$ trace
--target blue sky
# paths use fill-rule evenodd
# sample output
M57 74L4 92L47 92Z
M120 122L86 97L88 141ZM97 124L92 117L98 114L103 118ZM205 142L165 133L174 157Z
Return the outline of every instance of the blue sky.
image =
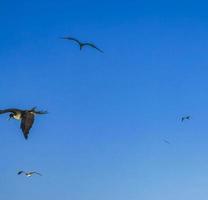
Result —
M48 115L37 117L29 136L29 140L25 141L19 128L19 122L12 120L7 122L7 115L0 116L0 130L1 134L0 147L1 169L0 182L0 200L41 200L45 199L56 200L64 199L83 200L139 200L185 200L207 200L208 168L207 152L208 130L207 120L208 84L207 74L208 30L208 3L200 1L105 1L100 2L96 1L19 1L0 1L0 22L1 26L0 65L1 72L0 85L1 96L0 101L0 108L15 107L28 109L34 106L50 111ZM76 44L57 39L66 35L74 36L84 41L93 41L106 53L102 54L93 49L87 48L80 52ZM39 170L44 176L28 178L17 176L16 171L23 170ZM191 115L193 119L182 124L179 117L186 114ZM170 141L170 145L164 143L163 139Z

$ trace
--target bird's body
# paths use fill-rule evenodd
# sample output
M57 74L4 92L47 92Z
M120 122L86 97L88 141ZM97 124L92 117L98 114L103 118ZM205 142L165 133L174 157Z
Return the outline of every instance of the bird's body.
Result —
M184 122L184 120L190 120L191 118L191 116L184 116L181 118L181 122Z
M38 172L34 172L36 171L28 172L20 171L16 174L19 175L24 174L25 176L30 177L35 174L41 176L43 176Z
M92 43L86 42L87 43L82 42L75 38L71 37L67 37L69 36L65 37L61 37L61 39L70 40L75 42L79 45L80 49L81 50L82 50L84 46L88 46L93 48L101 52L102 54L103 52L103 51L97 47L97 46Z
M35 116L37 114L47 114L47 112L45 111L36 111L36 109L35 107L29 110L23 110L14 108L2 110L0 110L0 114L10 113L9 118L9 119L14 118L12 119L20 120L21 122L20 128L21 128L25 138L26 139L28 138L29 132L34 122Z

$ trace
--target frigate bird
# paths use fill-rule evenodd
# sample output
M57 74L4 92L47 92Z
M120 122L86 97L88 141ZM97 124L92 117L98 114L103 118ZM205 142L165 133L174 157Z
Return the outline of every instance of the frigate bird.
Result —
M37 114L47 114L47 111L38 111L37 112L36 107L33 108L29 110L23 110L14 108L2 110L0 110L0 114L9 113L10 113L9 118L10 119L12 118L17 120L21 120L20 128L22 129L23 134L26 140L27 139L28 139L29 132L34 122L35 116Z
M181 118L181 122L183 122L185 120L190 120L191 116L184 116Z
M60 39L62 39L74 41L79 45L81 51L84 46L88 46L94 48L102 53L104 52L95 45L95 44L88 42L81 42L77 39L72 37L64 36L66 37L60 37Z
M35 174L41 176L43 175L39 173L34 171L30 172L19 171L17 174L18 175L24 174L25 176L30 177Z

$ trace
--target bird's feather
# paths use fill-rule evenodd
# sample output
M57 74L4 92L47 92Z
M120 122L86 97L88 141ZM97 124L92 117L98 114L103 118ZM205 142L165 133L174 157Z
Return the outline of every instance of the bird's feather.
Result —
M48 114L48 112L46 111L34 111L35 114Z
M61 39L71 40L77 42L80 46L82 44L78 39L71 37L65 36L67 37L61 37Z
M25 172L23 171L19 171L17 174L19 175Z
M30 110L28 111L31 112L35 114L48 114L48 112L46 111L40 111L36 110L36 107L34 107Z
M34 114L31 113L27 111L23 114L21 122L21 125L20 126L23 132L25 139L29 138L28 137L29 132L34 122Z
M12 113L17 114L15 113L22 112L22 110L14 108L9 108L11 109L0 110L0 114L4 114L9 112Z
M85 43L82 45L87 46L89 46L96 49L102 53L103 53L103 51L93 44L91 43Z
M35 172L31 172L31 174L36 174L40 176L41 176L43 175L39 173L34 171Z

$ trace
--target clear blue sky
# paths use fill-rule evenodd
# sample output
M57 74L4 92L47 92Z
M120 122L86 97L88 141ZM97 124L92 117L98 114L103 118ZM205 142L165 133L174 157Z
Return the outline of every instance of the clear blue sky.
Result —
M66 200L164 200L207 200L208 170L208 127L207 120L208 110L207 106L208 98L208 4L201 1L155 1L151 0L139 1L89 1L79 0L41 1L37 0L25 1L0 1L0 44L0 108L14 107L29 108L36 106L41 109L47 109L50 114L38 117L30 133L29 140L25 141L19 128L19 122L12 120L7 122L7 115L0 116L0 131L1 135L0 146L0 200ZM92 41L105 51L104 55L88 47L80 52L76 44L57 39L66 35L74 36L84 41ZM17 176L16 171L21 170L39 170L44 176L28 178ZM179 117L189 113L193 119L182 124ZM163 139L169 140L171 145L164 143Z

